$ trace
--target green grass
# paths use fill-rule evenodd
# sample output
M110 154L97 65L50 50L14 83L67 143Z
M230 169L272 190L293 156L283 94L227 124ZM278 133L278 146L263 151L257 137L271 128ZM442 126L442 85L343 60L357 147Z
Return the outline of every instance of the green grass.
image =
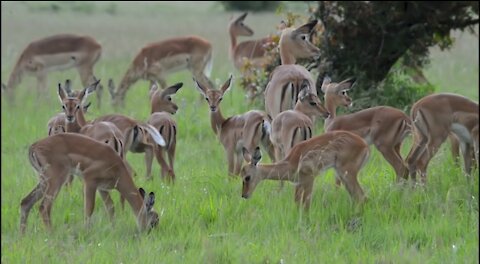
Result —
M156 211L161 214L160 226L148 234L137 234L135 219L129 207L121 211L118 192L113 192L117 219L111 225L98 195L91 230L83 226L83 198L81 181L76 179L71 188L63 188L56 199L52 212L53 233L46 232L35 205L31 212L25 237L19 235L19 217L20 201L37 184L37 177L28 162L27 151L29 145L47 134L46 121L61 109L56 94L56 83L71 78L75 87L79 88L78 74L73 70L48 75L50 102L37 101L34 78L26 78L16 93L23 104L11 109L2 102L1 195L2 263L294 263L478 263L478 171L472 182L467 180L460 168L455 167L447 147L443 147L432 161L428 173L428 186L425 190L395 186L393 170L373 147L369 161L360 174L360 183L370 199L362 210L355 208L344 188L336 189L332 170L316 179L311 209L308 214L297 209L293 199L293 186L288 184L280 191L278 182L262 182L248 201L241 198L241 180L229 178L223 150L210 128L208 110L204 101L200 101L188 71L168 76L167 83L184 82L184 86L174 97L180 108L175 117L179 128L176 162L177 183L172 187L160 181L158 164L154 164L154 181L146 181L142 155L128 153L128 160L139 174L135 179L136 184L156 193L157 197ZM91 34L102 43L104 52L95 69L97 75L105 81L111 77L118 83L135 54L145 43L177 35L196 34L211 40L214 47L214 62L213 79L223 83L231 72L238 76L228 58L227 22L231 14L225 13L215 4L167 3L127 4L117 3L115 16L104 12L101 6L91 14L69 11L54 13L30 8L31 3L2 3L2 82L6 81L15 61L28 42L54 33L71 32ZM478 101L478 36L457 33L457 43L451 51L441 52L432 48L432 63L425 75L442 91L457 92ZM148 82L140 81L128 91L126 107L120 112L145 121L149 115ZM249 14L246 22L256 31L255 36L260 37L272 31L281 17L271 13ZM222 110L225 116L248 111L241 89L237 83L222 102ZM88 119L113 112L108 98L102 109L91 108ZM405 156L411 143L408 138L401 153Z

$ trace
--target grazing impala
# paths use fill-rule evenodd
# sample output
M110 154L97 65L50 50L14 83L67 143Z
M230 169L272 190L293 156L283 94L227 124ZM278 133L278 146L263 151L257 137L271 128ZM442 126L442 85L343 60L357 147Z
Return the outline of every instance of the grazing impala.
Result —
M426 96L418 101L412 106L411 113L411 117L413 124L414 140L410 151L406 159L408 166L411 178L416 180L416 173L420 171L421 180L424 185L426 182L426 177L427 167L430 161L450 133L454 133L460 143L460 147L464 162L464 169L466 173L471 174L472 163L471 152L473 148L477 167L479 163L479 104L465 97L459 95L447 93L440 93Z
M369 155L369 150L368 146L364 140L356 135L347 131L334 131L320 135L299 143L293 147L285 158L273 164L257 164L261 157L261 155L254 154L253 157L248 151L244 149L244 157L248 164L242 167L241 174L243 181L242 198L249 198L252 194L259 182L266 179L275 180L287 180L296 183L295 198L296 202L304 205L305 209L309 208L311 200L311 196L315 177L319 172L330 168L334 168L336 172L336 178L343 182L351 197L358 202L363 202L366 198L362 189L357 180L358 173L365 163Z
M264 64L266 51L264 45L271 41L271 37L267 37L257 40L251 40L242 42L237 44L237 36L251 36L254 34L253 30L244 23L244 21L248 13L245 12L240 16L230 22L229 27L229 31L231 43L230 50L230 55L236 69L240 71L244 63L244 57L250 60L254 66L258 67Z
M161 167L161 177L165 179L168 173L167 180L173 183L175 180L174 164L176 145L177 125L172 116L178 110L178 106L171 100L171 95L175 94L183 85L183 83L178 83L162 91L158 90L158 86L156 83L150 88L151 111L151 115L147 123L155 127L166 141L166 146L163 147L152 143L153 147L153 151L157 160ZM164 157L165 153L168 155L169 164L168 166ZM151 156L145 158L149 160L151 166L153 158Z
M22 234L25 233L29 212L35 203L42 199L39 209L44 223L47 229L51 231L51 210L56 197L70 173L75 171L81 174L84 184L84 212L85 222L88 226L95 204L95 194L97 190L107 191L115 188L127 199L137 219L137 225L141 231L158 225L159 215L153 210L154 194L150 193L148 199L144 199L144 191L137 189L127 168L124 161L108 146L82 135L70 133L64 133L47 137L32 144L29 149L29 162L39 176L39 183L29 194L22 199L21 205L20 229Z
M325 131L344 130L352 132L365 139L368 144L373 144L394 169L396 174L397 181L408 178L408 171L400 153L400 148L404 139L411 131L411 122L409 117L402 111L392 107L386 106L379 106L366 109L354 113L341 116L336 116L336 108L339 106L350 106L353 100L347 95L347 91L353 86L354 80L348 79L338 83L332 83L330 78L326 77L322 84L322 90L325 94L325 105L330 114L325 123Z
M222 116L219 105L223 98L224 93L230 88L232 81L232 76L223 84L220 90L205 87L194 79L194 83L199 91L205 98L210 107L211 126L214 132L218 137L224 148L227 156L228 164L228 171L231 176L238 175L240 171L242 163L242 148L245 148L252 153L260 153L259 145L264 146L267 150L271 159L274 160L274 155L273 146L269 140L270 126L270 122L268 117L263 111L251 110L241 115L237 115L226 118Z
M136 56L124 76L116 92L112 94L113 98L113 102L115 106L123 106L126 93L130 86L140 79L150 80L151 84L157 80L164 90L167 86L165 76L169 74L180 70L187 69L192 72L193 76L206 85L213 85L208 78L210 74L212 66L212 47L209 41L197 36L187 36L185 37L178 37L162 41L149 44L142 48Z
M299 98L293 110L283 111L272 120L272 130L270 138L275 148L275 160L281 160L287 155L291 148L300 142L311 138L314 127L314 118L317 116L321 116L325 118L329 117L329 113L324 107L316 93L314 93L315 89L312 89L307 86L303 86L299 94Z
M89 36L85 36L70 34L58 34L31 42L24 50L17 61L5 87L7 96L12 104L14 99L14 90L20 83L25 73L36 75L37 81L38 94L45 94L47 83L47 75L48 71L64 70L75 67L79 73L84 88L94 80L93 67L100 57L102 52L102 47L96 40Z
M303 66L295 64L297 58L307 58L319 55L319 49L309 41L309 37L318 22L315 20L296 28L287 28L282 31L279 44L281 61L282 65L276 67L274 71L270 74L270 79L265 90L265 108L267 113L271 118L275 118L280 112L294 108L298 98L298 94L304 82L308 82L310 88L316 87L314 81L309 71Z

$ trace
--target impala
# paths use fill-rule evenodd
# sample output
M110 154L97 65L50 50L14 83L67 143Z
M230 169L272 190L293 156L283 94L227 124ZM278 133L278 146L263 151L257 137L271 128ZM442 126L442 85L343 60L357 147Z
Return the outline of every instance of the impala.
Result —
M309 37L317 23L317 19L297 28L287 28L282 31L279 44L281 61L281 65L276 67L270 76L270 79L265 90L265 108L267 113L271 118L275 118L280 112L294 108L298 98L298 94L302 86L307 81L310 88L315 87L315 83L309 71L303 66L295 64L297 58L308 58L318 56L319 52L318 48L310 42Z
M332 83L330 78L326 77L323 81L321 90L325 93L325 105L330 115L325 122L325 131L344 130L352 132L363 138L369 145L373 144L379 151L395 171L397 181L408 178L408 170L401 156L400 151L401 145L404 139L411 131L411 122L409 117L402 111L392 107L386 106L379 106L366 109L354 113L341 116L336 116L336 107L341 106L349 107L352 103L352 99L347 95L347 91L353 86L355 80L349 79L345 80L339 83Z
M24 49L16 63L5 88L8 100L13 103L14 99L14 90L20 83L25 73L37 76L37 87L39 95L44 94L47 84L47 76L48 72L75 68L78 70L83 87L87 87L89 83L95 80L93 72L93 67L100 57L102 52L102 47L96 40L89 36L85 36L70 34L59 34L40 39L32 42Z
M421 183L426 184L426 177L427 167L430 161L436 153L441 145L446 139L450 133L454 133L459 141L461 151L464 161L464 169L467 174L471 174L472 163L471 154L473 148L477 167L479 163L479 104L465 97L459 95L447 93L439 93L426 96L418 101L412 106L411 113L411 118L413 122L414 141L406 160L411 178L416 181L416 173L420 171Z
M62 133L66 132L66 121L65 123L66 117L65 112L61 112L52 117L48 122L47 125L48 134L49 136L55 134ZM73 91L71 88L71 83L69 79L67 79L64 88L69 97L77 97L79 93L78 91ZM83 107L83 111L85 114L91 104L89 101L89 103L82 106ZM91 85L87 91L87 95L88 94L94 91Z
M86 92L89 88L86 88L76 97L71 98L66 95L65 91L59 87L59 97L66 116L66 132L73 132L78 133L82 127L88 124L94 125L99 122L111 122L121 131L124 137L124 151L129 150L136 153L148 151L152 151L151 144L147 142L147 134L150 135L155 143L163 146L165 145L165 141L155 128L148 124L144 124L126 116L118 114L111 114L100 117L90 122L86 122L84 114L80 106L82 105L85 98ZM98 81L91 85L94 86L98 85L99 81ZM149 177L150 171L147 171L147 177Z
M153 151L157 160L161 167L161 177L165 179L166 175L169 174L167 180L173 182L175 181L174 163L176 146L177 125L172 116L178 110L178 106L171 100L171 95L175 94L183 85L183 83L178 83L162 91L158 90L158 86L156 83L150 88L151 111L151 115L147 122L149 124L156 128L165 140L167 145L163 147L152 143L153 147ZM169 164L168 166L164 157L165 153L168 155ZM150 160L150 168L152 163L152 156L145 158Z
M84 116L84 111L79 108L83 105L88 96L88 91L94 89L99 84L99 80L97 82L77 93L77 97L66 97L67 92L59 84L58 93L60 101L64 110L65 121L69 124L74 123L75 130L72 130L72 126L70 125L65 126L65 132L79 133L86 136L108 145L123 159L125 158L125 153L126 151L124 147L125 137L123 133L111 122L99 122L91 124L86 122ZM99 189L100 194L107 206L107 210L111 218L113 218L114 211L113 202L108 192ZM70 175L67 180L66 184L70 186L73 179L73 175ZM125 164L129 172L133 173L133 170L127 161ZM123 209L125 198L121 195L121 203ZM70 83L68 79L65 86L68 87ZM70 117L70 123L68 117Z
M329 113L324 107L316 93L314 93L315 89L311 89L307 86L304 86L299 93L299 98L293 110L283 111L272 120L272 130L270 138L275 148L275 159L280 160L284 158L291 148L300 142L311 138L314 127L314 118L317 116L321 116L325 118L329 117Z
M136 56L124 76L116 92L112 93L114 106L123 106L126 93L130 86L140 79L150 80L151 84L157 80L164 90L167 86L165 76L169 74L180 70L187 69L193 74L193 76L206 85L213 85L208 78L210 74L212 66L212 47L210 42L198 36L187 36L183 37L178 37L158 42L151 43L142 48Z
M201 94L205 97L210 109L211 127L223 146L225 150L228 162L228 171L231 176L239 174L242 163L242 148L245 148L252 153L260 153L259 145L265 147L271 159L274 160L273 146L269 140L270 126L270 121L267 115L263 111L252 110L240 115L232 116L228 118L224 118L220 110L219 105L223 98L225 92L230 88L232 81L232 75L223 85L220 90L205 87L194 79L194 83Z
M71 172L77 171L81 174L84 184L84 212L85 222L88 226L94 208L96 190L106 191L115 188L127 199L137 219L137 225L141 231L156 226L159 220L158 214L153 210L154 198L154 192L150 193L148 198L144 200L144 191L137 189L124 162L113 149L106 145L82 135L70 133L64 133L47 137L32 144L29 148L29 162L39 176L39 182L29 194L22 199L21 205L20 229L22 234L25 233L29 211L35 203L42 199L39 209L40 214L47 229L51 231L51 210L55 199L63 184Z
M252 29L244 23L244 21L248 13L245 12L240 16L230 22L229 27L229 33L231 42L230 51L230 55L236 69L240 71L244 63L244 57L252 61L253 65L257 67L262 66L265 60L264 56L266 52L264 45L271 41L271 37L267 37L257 40L251 40L242 42L237 44L237 36L252 36L254 33Z
M310 205L314 180L318 173L329 168L334 168L336 172L336 178L343 182L351 197L357 202L362 203L366 198L362 189L357 180L358 173L365 163L369 155L369 150L368 146L364 140L356 135L347 131L333 131L312 138L299 143L293 147L285 158L273 164L257 164L262 156L256 154L252 155L244 148L244 158L249 164L242 166L241 175L243 181L242 198L249 198L252 194L259 182L266 179L275 180L290 181L296 183L295 196L295 201L308 209Z

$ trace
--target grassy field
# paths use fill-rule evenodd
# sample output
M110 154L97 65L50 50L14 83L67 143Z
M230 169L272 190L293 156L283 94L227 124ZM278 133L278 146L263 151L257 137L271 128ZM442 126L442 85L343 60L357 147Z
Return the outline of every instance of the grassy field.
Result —
M478 175L469 182L459 167L455 167L447 146L443 147L432 161L428 173L428 187L423 190L395 186L393 170L373 147L369 161L360 174L360 183L370 200L361 210L356 210L345 189L335 188L333 171L328 171L316 179L311 209L308 214L298 210L293 200L293 186L288 184L280 191L277 182L262 182L249 200L241 199L241 180L229 178L223 150L210 127L208 109L205 102L199 100L189 73L185 71L168 76L167 83L184 82L184 86L174 98L180 108L175 117L178 123L176 170L177 182L171 187L159 179L159 165L153 164L154 181L146 181L142 154L128 154L129 162L139 174L135 179L136 184L156 193L157 197L156 211L161 214L160 226L148 234L138 234L131 208L120 209L118 192L113 193L116 207L116 221L111 225L98 195L91 230L83 226L83 197L81 180L75 180L72 188L63 188L56 200L52 212L53 233L46 232L36 206L31 212L25 237L19 235L19 202L37 183L37 176L28 162L27 153L30 144L47 135L46 123L50 117L61 110L56 93L57 83L71 77L75 88L80 89L79 75L73 70L48 75L51 101L37 101L34 78L27 77L16 92L22 105L9 109L2 99L1 200L2 263L305 263L478 263L479 230ZM178 35L195 34L210 39L214 48L213 81L223 83L231 72L239 78L228 58L227 24L231 15L214 3L167 2L159 3L85 3L72 10L65 3L53 8L49 2L31 3L2 3L1 42L2 82L6 82L16 59L30 41L55 33L69 32L93 35L103 45L103 54L95 69L96 75L105 81L111 77L118 83L133 57L144 44ZM431 50L432 62L425 74L440 91L456 92L478 101L478 56L479 42L478 35L455 32L457 42L451 51ZM142 121L149 117L148 83L140 80L127 94L126 108L120 111ZM282 17L273 13L255 13L248 16L246 21L255 31L255 38L272 32ZM225 117L249 110L237 81L221 105ZM101 110L91 106L87 119L113 112L107 97ZM402 151L405 156L410 144L409 138Z

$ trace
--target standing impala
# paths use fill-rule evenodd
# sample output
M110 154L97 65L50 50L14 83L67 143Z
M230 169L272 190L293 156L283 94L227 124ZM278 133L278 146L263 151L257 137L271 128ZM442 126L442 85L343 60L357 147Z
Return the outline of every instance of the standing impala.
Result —
M426 182L426 177L427 167L430 161L450 133L454 133L460 143L461 152L464 160L464 169L466 173L470 174L472 165L471 152L473 147L477 168L479 164L479 104L465 97L459 95L448 93L440 93L426 96L418 101L412 106L411 113L411 117L413 124L414 140L410 151L406 159L408 166L411 178L416 180L416 173L420 171L421 180L424 185Z
M154 127L148 124L144 124L124 115L116 114L112 114L99 117L89 123L85 119L84 113L80 106L83 104L84 97L88 88L86 88L76 97L67 97L65 92L59 86L59 97L66 116L66 132L71 132L78 133L82 127L88 124L94 125L100 122L111 122L121 131L124 137L124 151L129 150L135 153L153 151L151 144L147 142L147 134L151 137L155 143L164 146L165 142L163 138ZM150 175L151 171L147 171L147 179ZM98 81L91 86L97 86L99 82Z
M303 66L295 64L297 58L309 58L319 55L319 49L309 41L309 37L317 23L317 19L297 28L287 28L282 31L279 44L281 61L281 65L276 67L270 76L270 79L265 90L265 108L267 113L271 118L275 118L280 112L294 108L298 98L298 94L302 86L306 81L311 88L315 87L315 83L309 71Z
M262 156L256 154L252 155L246 150L244 150L244 158L249 163L242 168L241 175L243 181L242 198L249 198L252 194L259 182L266 179L275 180L287 180L296 183L295 198L296 202L304 205L305 209L308 209L310 205L314 179L318 175L320 171L330 168L334 168L336 172L336 179L343 182L351 197L358 202L363 202L366 198L362 189L357 180L358 173L365 163L369 155L369 150L368 146L364 140L356 135L347 131L333 131L312 138L297 144L293 147L285 158L273 164L257 164Z
M148 199L144 199L144 191L137 189L127 168L124 161L108 146L82 135L70 133L64 133L51 136L38 141L31 145L29 149L29 162L39 176L39 183L29 194L22 199L21 205L20 229L22 234L25 233L29 212L35 203L42 199L39 209L40 214L47 229L51 231L51 211L53 203L63 184L71 172L77 171L81 174L84 184L84 212L85 222L88 226L95 204L95 194L97 190L107 191L115 188L127 199L137 219L137 224L141 231L156 226L159 220L158 214L153 210L154 194L150 193Z
M261 39L245 41L237 44L237 36L251 36L254 34L253 30L244 23L244 21L248 13L245 12L240 16L230 22L229 27L229 33L231 42L230 51L230 55L236 69L240 71L244 63L244 57L252 61L253 65L257 67L261 66L264 63L266 51L264 45L271 41L271 37L266 37Z
M263 111L252 110L240 115L231 116L225 119L221 113L219 105L223 98L224 93L230 88L232 81L232 76L223 84L220 90L205 87L194 79L195 84L200 93L204 96L210 108L211 126L214 132L222 144L225 150L228 162L228 171L231 176L239 174L242 163L242 148L245 148L252 153L260 154L259 146L261 145L265 147L271 159L274 160L273 146L269 140L270 124L268 116Z
M112 94L114 106L123 106L126 93L130 86L140 79L150 80L151 84L157 80L164 90L167 86L165 76L169 74L180 70L187 69L200 81L205 85L213 85L208 78L210 74L212 66L212 47L209 41L197 36L188 36L184 37L177 37L162 41L151 43L142 48L136 56L124 76L116 92Z
M147 122L149 124L156 128L165 140L166 144L164 147L157 144L152 143L153 147L153 151L157 160L161 167L161 177L165 179L168 173L167 180L173 183L175 180L174 164L176 145L177 125L172 116L178 111L178 107L173 101L172 103L171 95L175 94L183 85L183 83L178 83L164 90L160 91L156 83L150 88L151 111L151 115ZM150 169L152 162L152 156L147 157L150 163ZM169 166L166 162L165 154L168 154Z
M329 112L326 110L315 92L316 90L312 89L307 86L304 86L299 93L299 98L293 110L283 111L272 120L272 130L270 138L275 148L275 160L282 160L289 152L291 148L300 142L311 138L314 127L314 120L315 116L321 116L325 118L329 117Z
M20 83L25 73L35 75L37 79L37 86L39 95L44 94L47 84L47 75L49 71L65 70L71 68L76 68L79 73L83 87L87 87L89 83L94 81L93 67L100 57L102 52L102 47L96 40L89 36L85 36L70 34L58 34L31 42L24 50L17 61L5 87L7 96L12 104L14 99L14 90Z
M325 123L325 131L344 130L352 132L365 139L368 144L373 144L394 169L396 174L397 182L402 178L407 179L408 171L400 153L400 148L404 139L411 131L411 122L409 117L402 111L392 107L386 106L379 106L366 109L354 113L341 116L336 116L336 107L341 106L349 107L352 103L352 99L347 95L347 91L353 86L354 80L348 79L338 83L332 83L330 78L326 77L322 84L322 90L325 94L325 105L330 114Z

